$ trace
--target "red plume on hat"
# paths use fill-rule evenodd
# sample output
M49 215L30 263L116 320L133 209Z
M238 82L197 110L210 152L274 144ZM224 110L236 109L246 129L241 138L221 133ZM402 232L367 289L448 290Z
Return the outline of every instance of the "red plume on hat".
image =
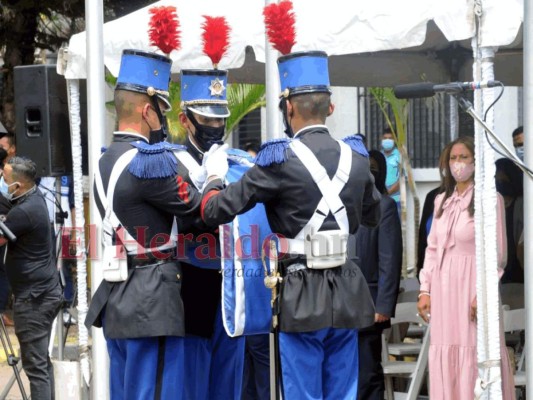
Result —
M263 12L267 36L273 47L284 55L290 53L295 43L295 15L293 11L292 1L284 0L278 3L274 3L270 4L264 8Z
M179 25L179 22L176 11L176 7L172 6L161 6L159 7L153 7L149 9L150 16L149 29L149 34L150 44L159 48L167 55L174 50L178 50L181 46Z
M211 60L215 69L217 69L218 64L228 49L229 41L230 28L225 18L226 17L219 17L203 16L205 20L202 25L203 33L202 32L203 46L203 51Z

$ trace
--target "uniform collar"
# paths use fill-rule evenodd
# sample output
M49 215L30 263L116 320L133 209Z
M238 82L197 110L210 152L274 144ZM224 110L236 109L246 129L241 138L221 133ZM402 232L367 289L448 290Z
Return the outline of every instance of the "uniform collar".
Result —
M315 124L317 125L313 125L307 126L301 129L297 132L295 133L294 138L299 137L297 136L302 136L308 132L310 130L315 130L320 129L324 130L329 133L327 126L322 124Z
M204 152L199 149L191 140L189 135L187 135L185 143L187 150L195 160L196 161L200 164L202 164L202 161L204 156Z
M132 138L144 140L145 142L149 143L149 139L144 136L140 134L135 132L123 131L116 131L112 134L115 136L130 137Z

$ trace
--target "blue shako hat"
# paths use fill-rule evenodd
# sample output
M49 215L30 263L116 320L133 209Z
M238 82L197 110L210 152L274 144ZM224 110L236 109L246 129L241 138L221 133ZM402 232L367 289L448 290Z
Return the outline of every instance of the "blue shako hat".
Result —
M122 54L120 69L115 90L127 90L146 94L151 97L155 95L167 105L167 111L171 109L168 92L171 73L172 59L155 53L146 52L138 50L126 49Z
M322 51L309 51L307 52L296 52L285 55L278 58L278 67L282 92L280 96L286 98L294 95L318 92L332 93L329 87L328 55Z
M181 107L183 110L188 109L200 115L213 118L227 118L230 114L227 98L227 70L207 69L205 70L182 70L180 75L181 87Z

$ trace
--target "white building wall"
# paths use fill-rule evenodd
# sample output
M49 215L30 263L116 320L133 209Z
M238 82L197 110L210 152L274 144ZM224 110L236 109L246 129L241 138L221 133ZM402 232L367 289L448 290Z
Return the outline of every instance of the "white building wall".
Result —
M503 142L508 146L510 150L514 150L512 143L512 131L524 123L520 119L521 114L520 107L522 103L520 98L521 92L518 87L506 87L502 97L494 106L494 131ZM499 89L495 89L497 94ZM498 155L497 158L501 158Z
M332 102L335 106L334 112L327 120L327 124L332 136L338 139L354 134L358 132L358 122L357 107L358 97L357 88L347 87L332 87Z

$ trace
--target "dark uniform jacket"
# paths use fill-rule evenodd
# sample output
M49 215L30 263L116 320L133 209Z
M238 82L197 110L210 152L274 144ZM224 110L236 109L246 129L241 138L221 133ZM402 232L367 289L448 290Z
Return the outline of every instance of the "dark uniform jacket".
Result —
M183 336L185 332L184 326L183 305L180 294L181 288L181 267L175 259L160 260L152 255L147 259L128 257L129 276L126 281L118 283L102 282L92 300L85 325L101 326L103 313L105 313L104 332L107 338L131 338L161 336ZM115 190L113 202L113 209L122 225L127 229L128 233L146 248L155 247L162 244L154 242L156 235L171 234L174 217L186 217L199 212L200 196L198 192L180 177L175 174L165 178L148 178L142 179L135 176L126 168L119 177ZM117 132L111 145L98 162L103 182L103 186L106 192L111 172L115 163L120 156L132 148L132 142L142 140L147 141L139 135ZM95 199L102 218L106 210L95 189ZM158 169L157 161L152 168Z
M287 148L284 152L284 160L280 162L261 163L261 152L271 152L270 144L266 144L258 155L256 165L245 174L240 181L230 185L225 190L220 180L211 181L204 190L202 213L203 219L210 225L229 222L237 214L245 212L259 202L264 203L272 231L289 238L294 238L307 223L313 214L322 196L312 177L299 159ZM302 332L318 330L326 327L341 328L360 328L372 325L374 318L374 309L368 288L359 268L349 259L343 266L324 270L303 269L287 274L284 278L281 289L280 328L286 332ZM352 165L348 182L339 194L347 212L350 233L354 233L361 224L376 226L380 218L379 200L380 196L374 185L367 158L354 151L352 155ZM331 180L337 170L340 152L339 144L331 137L325 125L307 127L298 134L298 138L309 147L326 170ZM339 228L331 213L323 223L321 230L335 230ZM217 193L210 190L223 190Z
M355 236L355 253L357 262L368 284L375 306L376 312L390 317L394 316L395 309L400 283L403 250L402 243L401 223L398 214L396 202L387 195L383 195L381 201L381 222L377 228L360 227ZM390 321L378 325L380 329L390 326Z

